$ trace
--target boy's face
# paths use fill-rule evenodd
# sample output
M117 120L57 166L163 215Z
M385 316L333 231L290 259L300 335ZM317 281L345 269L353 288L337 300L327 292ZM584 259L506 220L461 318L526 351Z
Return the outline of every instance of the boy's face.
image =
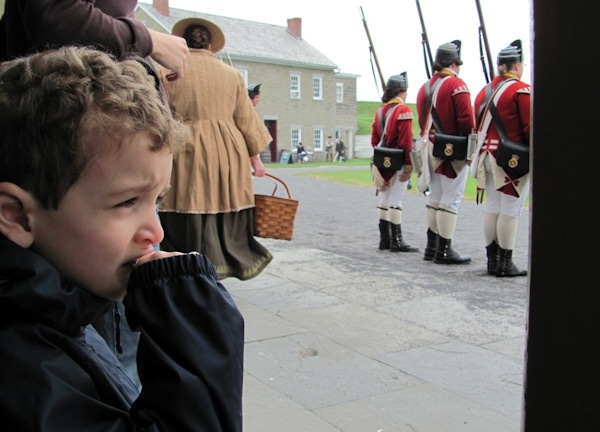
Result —
M110 299L120 299L124 297L129 276L137 259L153 252L153 246L163 239L163 231L156 213L157 202L164 196L169 185L172 162L172 154L167 150L156 152L150 150L148 137L139 134L117 151L106 152L93 157L77 182L70 188L60 204L58 210L49 210L37 205L33 214L33 250L43 256L69 281L102 297Z

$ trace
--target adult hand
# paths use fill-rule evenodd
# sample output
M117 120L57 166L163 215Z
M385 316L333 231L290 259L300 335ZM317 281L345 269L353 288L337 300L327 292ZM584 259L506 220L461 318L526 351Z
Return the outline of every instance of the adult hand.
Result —
M253 175L257 177L262 177L266 174L266 170L262 161L259 155L255 155L250 158L251 164L253 171Z
M188 60L190 53L185 39L180 37L148 29L153 45L153 49L150 56L159 64L172 72L166 76L168 81L173 81L183 77L187 70Z

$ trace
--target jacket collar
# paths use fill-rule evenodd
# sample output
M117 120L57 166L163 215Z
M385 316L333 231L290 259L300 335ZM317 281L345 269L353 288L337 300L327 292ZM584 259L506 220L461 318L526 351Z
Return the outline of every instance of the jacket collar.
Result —
M9 324L21 321L39 322L71 335L77 334L82 327L90 323L107 310L112 302L83 289L65 282L54 268L43 258L27 249L22 248L4 237L0 235L0 324Z

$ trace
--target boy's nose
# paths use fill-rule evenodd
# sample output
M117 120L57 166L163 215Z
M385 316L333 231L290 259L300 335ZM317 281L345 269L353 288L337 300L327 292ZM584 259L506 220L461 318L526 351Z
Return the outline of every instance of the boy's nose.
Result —
M152 231L154 236L154 240L153 244L158 244L163 240L164 236L164 231L162 227L158 213L155 213L155 224L154 222Z
M147 242L154 245L158 245L162 241L164 237L164 231L162 227L158 213L154 210L148 215L147 219L142 226L139 231L139 241L143 242Z

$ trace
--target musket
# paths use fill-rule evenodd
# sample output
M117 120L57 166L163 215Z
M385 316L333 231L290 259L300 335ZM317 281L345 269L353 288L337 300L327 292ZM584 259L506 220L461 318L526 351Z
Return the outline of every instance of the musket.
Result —
M428 78L431 78L431 71L433 68L433 59L430 46L427 35L426 29L422 12L419 0L416 0L416 3L421 25L422 29L422 40L423 52L426 72Z
M479 0L475 0L479 17L480 24L479 31L479 39L480 57L486 82L489 83L495 76L490 49L485 26L481 6ZM487 66L486 64L486 60L484 59L484 46L486 51L487 59ZM484 45L482 45L482 40Z
M385 91L385 80L381 70L375 50L366 20L361 5L360 10L362 19L367 36L369 43L369 49L372 57L375 63L381 84L382 91ZM374 77L376 82L375 72L373 70Z

